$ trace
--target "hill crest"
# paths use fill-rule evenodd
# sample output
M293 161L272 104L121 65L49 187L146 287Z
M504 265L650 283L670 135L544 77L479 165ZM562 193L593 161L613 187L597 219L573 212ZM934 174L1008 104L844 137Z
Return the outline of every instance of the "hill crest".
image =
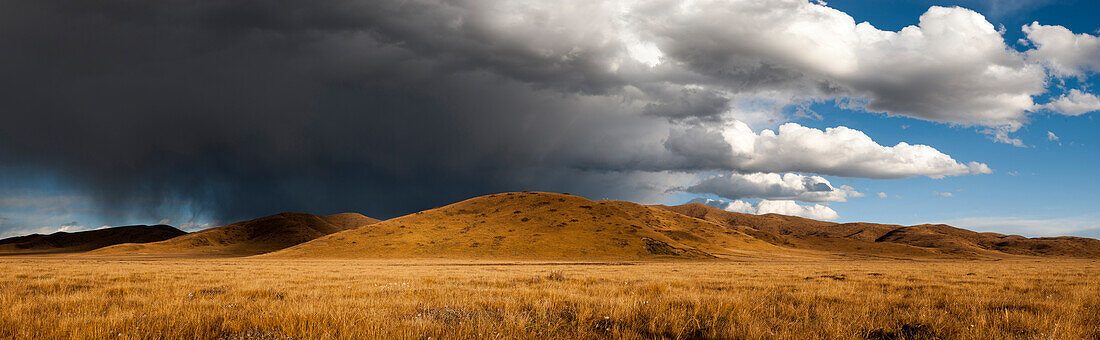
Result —
M123 243L146 243L166 240L186 234L186 233L174 227L166 225L133 225L74 232L58 232L50 234L35 234L8 238L0 240L0 254L40 254L81 252Z
M122 244L96 250L90 253L97 255L135 255L224 256L243 256L260 254L278 250L315 239L322 236L379 222L378 220L355 213L345 213L330 215L319 215L286 212L255 219L203 230L165 241L143 244Z
M1076 237L1053 237L1027 238L1023 236L976 232L942 224L929 224L909 226L868 223L835 223L775 214L755 215L732 212L697 203L676 206L654 206L662 209L718 223L758 237L771 243L799 249L816 250L849 255L854 254L874 256L957 257L993 257L1009 255L1082 257L1091 258L1100 257L1100 240Z
M282 257L401 258L542 259L607 259L622 260L667 259L691 259L740 256L778 250L775 246L740 232L706 221L630 202L616 201L594 201L574 195L539 192L515 192L480 196L446 206L396 218L366 227L333 234L264 256Z

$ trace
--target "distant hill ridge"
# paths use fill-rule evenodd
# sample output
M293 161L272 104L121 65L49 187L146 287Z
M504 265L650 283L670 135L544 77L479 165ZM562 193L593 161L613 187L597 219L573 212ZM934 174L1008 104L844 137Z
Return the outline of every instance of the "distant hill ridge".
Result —
M1075 237L1036 238L976 232L944 225L903 226L867 223L835 223L775 214L755 215L735 213L700 204L673 206L647 206L621 201L593 201L573 195L538 192L521 192L487 195L386 221L367 227L339 232L266 255L270 257L511 259L604 259L627 260L728 258L761 256L770 258L816 256L907 258L993 258L1019 255L1100 258L1100 240Z
M710 222L659 209L624 201L594 201L573 195L538 192L521 192L481 196L446 206L396 218L362 228L340 232L267 255L273 257L401 258L536 259L598 259L607 260L696 259L722 257L749 256L778 251L780 248L739 231Z
M186 234L187 233L169 225L132 225L77 232L58 232L46 235L36 234L0 239L0 254L35 254L80 252L123 243L141 243L154 242L166 240Z
M214 256L243 256L260 254L278 250L315 239L322 236L341 231L360 227L378 222L378 220L354 213L346 213L330 215L317 215L302 213L282 213L274 215L203 230L160 242L140 244L121 244L96 250L90 253L97 255L133 255Z
M1005 254L1039 256L1100 257L1100 240L1077 237L1054 237L1028 238L1017 235L1006 235L994 233L981 233L941 224L908 226L866 223L833 223L775 214L755 215L731 212L697 203L676 206L654 206L659 208L724 225L758 237L771 243L799 249L808 249L849 254L968 257L1001 255Z
M273 258L360 258L521 259L567 260L633 260L741 258L871 257L890 258L1001 258L1019 255L1100 258L1100 240L1077 237L1026 238L1022 236L975 232L946 225L907 226L867 223L836 223L775 214L754 215L731 212L697 203L674 206L655 205L649 206L623 201L593 201L579 196L541 192L514 192L480 196L445 206L383 221L352 213L329 215L282 213L187 234L169 226L131 226L76 233L26 236L0 240L0 254L89 251L90 255L113 256L188 257L260 255Z

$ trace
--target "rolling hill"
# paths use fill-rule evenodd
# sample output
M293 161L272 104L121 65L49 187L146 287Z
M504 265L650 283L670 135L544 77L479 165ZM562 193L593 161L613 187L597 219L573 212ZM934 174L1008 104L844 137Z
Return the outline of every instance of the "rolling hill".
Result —
M168 225L133 225L78 232L59 232L47 235L37 234L9 238L0 240L0 254L36 254L81 252L123 243L146 243L167 240L187 233Z
M755 255L780 251L779 247L732 228L665 210L622 201L593 201L573 195L536 192L523 192L488 195L385 221L366 227L340 232L269 254L264 257L406 258L525 259L593 259L606 260L695 259Z
M514 192L483 196L381 222L352 212L325 216L295 213L283 213L192 233L157 242L119 241L118 237L89 253L94 255L181 256L262 256L289 258L410 258L595 260L696 259L751 257L808 257L961 258L993 258L1019 255L1100 258L1100 240L1074 237L1027 238L1022 236L980 233L944 225L905 226L868 223L835 223L775 214L755 215L730 212L698 203L675 206L648 206L622 201L594 201L573 195L538 192ZM76 251L95 249L90 246L77 249L57 240L47 246L21 245L28 249L35 247ZM16 246L0 243L0 250Z
M980 257L1010 255L1088 257L1100 257L1100 240L1076 237L1059 237L1027 238L1022 236L991 233L981 233L945 225L927 225L907 226L865 223L833 223L773 214L754 215L731 212L697 203L677 206L653 206L658 208L717 223L757 237L774 244L793 248L826 251L831 253L891 256L944 257Z
M352 213L329 215L316 215L300 213L281 213L279 214L208 229L159 242L140 244L121 244L96 250L89 253L96 255L188 256L243 256L260 254L282 249L330 234L371 224L379 220Z

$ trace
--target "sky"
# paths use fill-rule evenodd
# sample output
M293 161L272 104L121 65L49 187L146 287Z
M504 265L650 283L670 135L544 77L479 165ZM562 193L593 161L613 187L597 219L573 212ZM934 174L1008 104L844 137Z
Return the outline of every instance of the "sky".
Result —
M798 1L547 1L399 0L346 1L40 1L0 3L0 237L162 222L191 231L286 211L326 214L352 211L378 218L390 218L500 191L542 190L650 204L702 203L737 212L786 214L833 221L903 224L944 223L974 230L1033 236L1100 236L1100 138L1098 73L1100 69L1100 5L1090 1Z

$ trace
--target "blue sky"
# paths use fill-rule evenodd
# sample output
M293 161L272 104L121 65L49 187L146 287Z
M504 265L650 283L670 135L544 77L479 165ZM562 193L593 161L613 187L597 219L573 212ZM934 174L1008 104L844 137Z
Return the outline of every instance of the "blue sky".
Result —
M869 195L848 202L833 204L844 221L871 221L887 223L916 224L941 222L956 225L969 224L969 228L1037 235L1059 234L1063 229L1048 233L1039 228L1040 220L1086 229L1100 225L1100 215L1094 205L1100 200L1100 180L1093 175L1100 170L1100 134L1096 134L1100 125L1091 115L1072 117L1049 115L1033 116L1034 121L1017 134L1029 146L1021 147L992 142L973 128L955 127L903 117L882 118L840 109L827 103L814 106L824 119L799 121L806 125L820 128L841 125L859 129L885 145L905 141L930 145L957 158L979 160L989 165L995 171L991 174L934 179L923 177L893 180L878 180L831 178L834 183L850 183ZM1032 231L1016 230L1012 219L1026 220L1038 230ZM1049 140L1048 131L1060 137L1057 141ZM874 196L880 192L888 193L887 199ZM1080 234L1095 237L1095 230ZM952 193L949 198L935 193Z
M939 179L918 178L889 181L854 180L868 193L887 192L890 198L867 197L835 207L842 217L859 217L851 219L908 224L946 222L970 228L1048 236L1058 234L1066 229L1046 231L1060 225L1070 228L1094 229L1073 233L1084 236L1100 237L1100 208L1096 207L1100 199L1100 180L1094 175L1100 171L1100 125L1094 113L1073 117L1047 113L1031 115L1031 122L1016 134L1029 146L1022 148L990 141L972 128L955 127L903 117L870 116L837 108L831 103L821 103L813 108L823 116L822 121L804 120L799 123L820 128L842 125L860 129L884 145L904 141L931 145L957 158L980 160L996 170L993 174ZM1024 37L1019 27L1035 21L1045 24L1060 25L1079 33L1096 33L1100 26L1094 15L1100 12L1100 3L1087 1L830 1L828 5L853 15L857 21L868 21L883 29L896 30L916 23L915 19L931 5L968 7L983 13L992 23L1005 26L1005 40L1012 42ZM1070 87L1095 88L1097 76L1093 75L1083 79L1065 79ZM1036 98L1036 102L1045 102L1064 92L1054 86L1048 94ZM952 197L937 196L934 192L950 192ZM1048 133L1054 133L1059 140L1050 140ZM1030 224L1034 230L1017 230ZM1011 45L1023 51L1027 46ZM1004 8L994 11L998 4Z
M664 8L647 1L595 1L593 7L547 3L529 8L509 1L454 12L446 6L380 13L402 7L368 3L362 13L321 4L312 13L323 18L279 26L279 19L240 22L240 35L200 15L156 22L130 39L116 39L120 26L87 27L76 33L25 27L26 39L0 42L19 51L54 46L40 55L5 63L21 67L14 79L65 79L4 88L14 99L43 97L49 101L9 103L0 121L0 237L131 224L169 223L190 231L288 210L321 213L352 211L387 218L495 191L538 189L644 203L679 204L696 200L738 212L778 212L845 222L861 221L900 224L945 223L969 229L1036 236L1074 235L1100 238L1100 133L1096 101L1100 55L1100 4L1088 1L783 1L771 7L736 1L699 1L696 8ZM343 22L376 35L359 36L340 26L329 36L330 22ZM113 46L103 50L65 38L78 35ZM435 19L413 27L386 20L387 15L409 21ZM43 13L43 24L79 11ZM847 18L872 24L877 30L846 24ZM891 148L900 143L931 147L918 150ZM971 54L961 50L984 43L992 46ZM1080 40L1077 45L1057 45L1069 36ZM233 12L243 9L213 7L203 10ZM255 7L256 16L279 12ZM73 62L61 55L92 56ZM852 145L851 154L829 152ZM773 139L763 130L785 131ZM983 31L985 21L1001 32ZM959 48L959 57L939 49ZM864 134L873 142L853 141ZM810 188L824 183L828 192Z

